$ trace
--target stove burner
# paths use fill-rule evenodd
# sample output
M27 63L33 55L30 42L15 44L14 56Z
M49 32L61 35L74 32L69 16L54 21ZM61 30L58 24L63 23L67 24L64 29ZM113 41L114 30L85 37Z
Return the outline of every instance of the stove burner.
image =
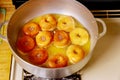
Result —
M74 74L73 74L69 76L62 79L63 80L81 80L81 75L76 73Z
M58 79L49 79L37 77L34 75L30 73L25 70L23 70L23 72L24 80L81 80L81 75L78 73L76 73L66 77Z

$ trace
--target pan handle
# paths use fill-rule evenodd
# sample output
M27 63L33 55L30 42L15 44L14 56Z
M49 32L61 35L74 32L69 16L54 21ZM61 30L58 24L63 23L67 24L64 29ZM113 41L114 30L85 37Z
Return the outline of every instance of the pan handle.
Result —
M105 35L107 30L105 22L101 19L97 18L96 17L96 21L100 22L102 25L103 26L101 26L103 30L102 31L102 32L98 34L98 39L99 39Z
M3 40L7 42L7 37L5 36L1 33L0 34L0 38L4 39ZM8 21L6 21L0 24L0 31L3 26L8 24Z

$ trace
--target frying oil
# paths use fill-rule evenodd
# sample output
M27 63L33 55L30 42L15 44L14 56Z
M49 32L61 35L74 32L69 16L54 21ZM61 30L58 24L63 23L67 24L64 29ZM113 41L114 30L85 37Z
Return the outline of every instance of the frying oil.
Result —
M53 43L51 43L46 49L48 52L49 58L53 56L53 55L60 54L67 56L66 55L66 51L69 45L70 47L71 43L68 45L64 47L60 48L53 45ZM85 45L81 46L83 49L85 53L85 56L89 53L90 49L90 38L89 39L88 41ZM74 18L72 17L74 19L75 23L75 27L85 28L84 29L86 28L78 21ZM38 22L40 21L42 16L37 16L39 17L36 17L29 21L30 22L40 23ZM24 55L21 51L17 50L21 53L23 54L20 54L21 57L27 61L30 62L28 58L28 55ZM56 19L57 20L58 20L60 16L66 16L62 14L52 14ZM47 67L48 63L47 65L47 61L43 64L38 66L42 66ZM69 64L70 65L71 65L70 61ZM89 38L90 36L89 34Z

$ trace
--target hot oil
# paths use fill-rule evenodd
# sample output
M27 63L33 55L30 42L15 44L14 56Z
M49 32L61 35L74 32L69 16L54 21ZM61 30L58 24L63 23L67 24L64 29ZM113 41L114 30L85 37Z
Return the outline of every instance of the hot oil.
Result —
M69 45L71 45L71 42L68 46L61 48L59 48L53 45L53 43L51 43L46 49L48 52L49 58L53 56L53 55L60 54L67 56L66 55L66 51ZM85 56L89 53L90 49L90 39L89 39L87 43L85 45L81 46L83 49L85 53ZM37 16L39 17L36 17L29 21L30 22L40 23L38 22L40 21L42 16ZM78 21L74 18L73 18L75 22L75 27L76 27L79 28L77 27L84 28L85 29L83 25ZM21 56L21 57L27 61L30 62L28 58L28 55L26 55L23 53L19 55ZM56 19L57 20L58 20L60 16L65 16L61 14L52 14ZM40 66L47 67L48 63L47 62L47 61L43 64L38 66ZM68 65L71 65L70 61ZM90 35L88 36L90 37ZM20 53L21 53L21 52L20 51Z

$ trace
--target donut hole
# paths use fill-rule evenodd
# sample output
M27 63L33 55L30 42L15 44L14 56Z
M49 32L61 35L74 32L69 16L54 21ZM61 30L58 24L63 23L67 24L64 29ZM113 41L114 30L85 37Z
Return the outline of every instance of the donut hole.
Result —
M63 39L62 35L58 35L58 40L61 40L59 41L63 40Z
M74 54L78 54L78 53L75 49L73 52Z
M42 55L38 52L36 56L37 58L42 57Z
M65 25L68 23L64 22L62 23Z
M32 26L28 28L29 31L33 31L35 28Z
M40 39L42 41L46 41L46 37L45 36L41 36Z
M50 22L49 19L48 20L46 17L45 22L49 23Z
M80 38L82 36L78 34L76 36Z

